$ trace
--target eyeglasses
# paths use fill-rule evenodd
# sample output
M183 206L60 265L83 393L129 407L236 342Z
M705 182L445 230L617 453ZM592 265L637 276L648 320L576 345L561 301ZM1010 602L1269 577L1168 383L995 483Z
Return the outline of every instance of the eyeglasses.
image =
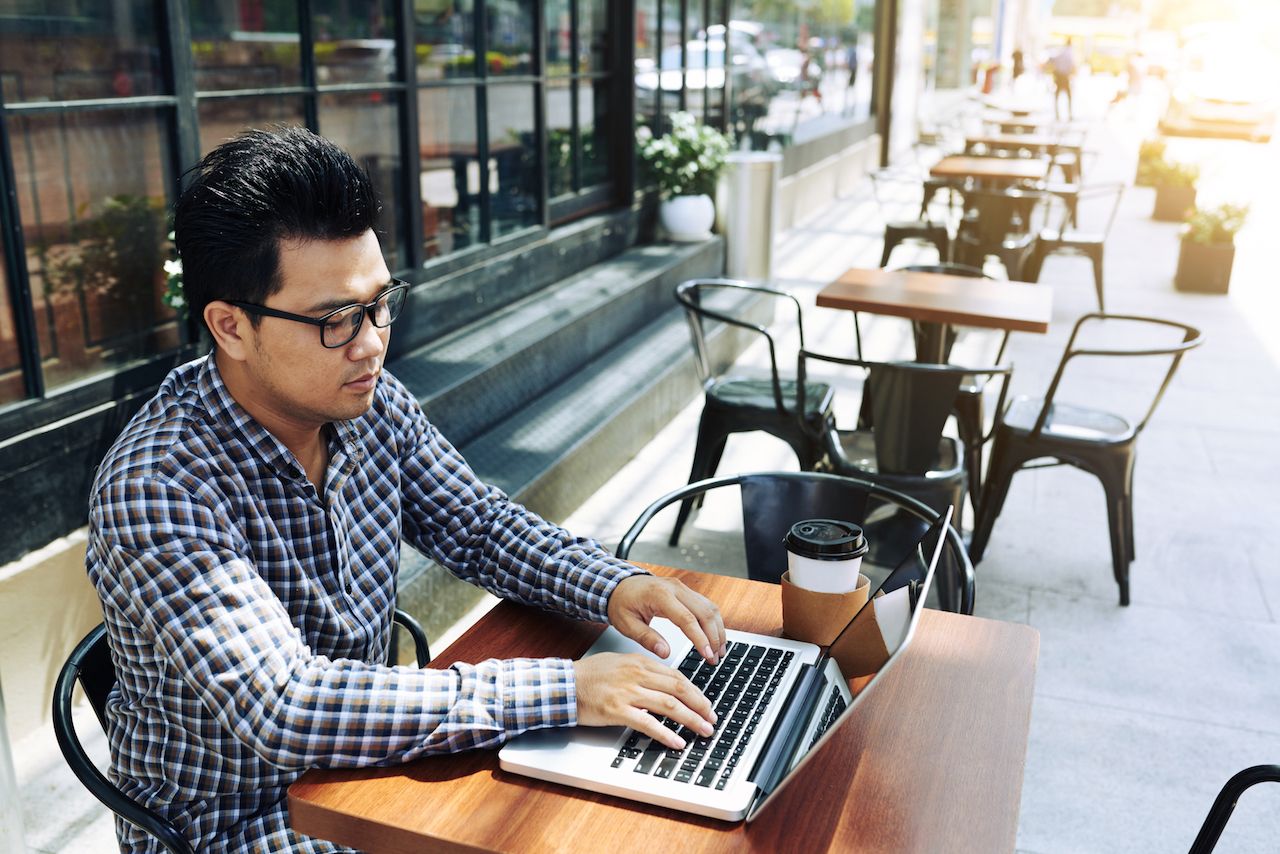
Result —
M381 328L388 327L398 316L405 302L409 285L401 280L393 279L392 285L367 304L356 303L338 308L318 318L282 311L258 304L232 300L226 302L255 315L273 317L304 323L320 327L321 341L324 347L334 349L342 347L354 339L359 332L367 313L374 326Z

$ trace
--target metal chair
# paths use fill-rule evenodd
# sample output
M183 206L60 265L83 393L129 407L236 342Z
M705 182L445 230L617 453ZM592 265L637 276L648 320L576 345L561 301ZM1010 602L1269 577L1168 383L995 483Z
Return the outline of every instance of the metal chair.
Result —
M1201 332L1187 324L1146 317L1095 313L1082 316L1075 325L1045 398L1015 397L998 418L985 483L970 544L970 555L975 564L982 559L996 518L1001 512L1013 475L1033 460L1050 457L1056 461L1045 465L1069 464L1095 475L1102 482L1107 501L1114 577L1120 589L1120 605L1129 605L1129 566L1135 557L1132 502L1132 477L1136 454L1136 442L1166 390L1184 353L1202 344ZM1135 426L1121 416L1095 409L1055 402L1055 396L1069 361L1079 356L1114 357L1171 356L1170 366L1143 419ZM1183 332L1182 342L1171 346L1127 349L1076 348L1075 342L1083 326L1094 320L1114 320L1174 328Z
M1000 366L978 368L915 362L873 362L800 351L797 378L803 383L809 359L867 370L863 388L863 407L871 416L852 430L841 430L832 420L823 425L823 440L827 465L836 473L877 482L908 495L941 512L949 505L956 506L955 527L962 528L960 509L967 484L964 445L941 432L953 411L962 380L975 377L1009 376L1012 368Z
M1223 787L1215 801L1190 849L1189 854L1208 854L1213 851L1239 799L1245 790L1259 783L1266 782L1280 782L1280 765L1258 765L1243 770L1234 775Z
M794 309L800 348L804 346L802 310L794 296L778 290L727 279L694 279L679 284L674 297L685 310L705 399L689 479L690 483L714 476L730 434L762 430L788 443L795 450L801 470L811 470L823 456L819 426L830 419L834 394L829 384L815 382L802 387L798 381L781 379L778 368L777 341L766 326L729 313L730 309L710 308L706 303L708 295L716 293L756 294L790 303ZM769 347L770 377L761 379L731 374L732 362L717 361L709 343L706 322L717 321L763 336ZM675 545L694 505L692 500L683 503L669 541Z
M782 538L795 522L811 518L834 518L862 525L872 549L863 563L887 568L897 564L905 552L939 516L935 510L909 496L881 484L827 473L805 472L763 472L699 481L666 494L649 505L630 526L616 549L617 556L627 560L640 534L658 512L676 502L684 503L712 491L733 486L740 487L743 538L749 579L777 584L788 564ZM943 609L972 615L975 597L974 571L956 527L948 526L945 554L938 567L938 604Z
M1046 256L1051 254L1066 253L1088 257L1092 262L1095 288L1099 310L1105 312L1103 268L1104 248L1126 188L1122 182L1115 182L1081 187L1076 194L1074 206L1066 203L1057 227L1042 230L1023 274L1027 281L1037 282ZM1105 204L1109 201L1105 220L1098 219L1094 224L1102 224L1099 230L1087 230L1078 226L1080 206L1089 211L1089 200L1099 200Z
M880 266L886 266L894 248L906 241L921 241L932 244L937 249L940 261L944 261L949 257L950 245L949 231L946 223L927 219L927 208L929 201L937 191L944 188L944 183L930 179L925 180L923 201L920 215L916 220L890 219L884 217L886 205L883 188L890 183L908 183L890 170L882 169L870 174L874 195L882 216L885 220L884 238Z
M82 784L113 813L150 834L171 854L194 854L194 850L174 825L159 814L126 795L101 772L89 757L76 733L72 712L74 687L80 683L104 731L107 727L106 705L111 689L116 685L117 675L108 645L105 624L98 624L74 649L63 666L55 683L52 710L55 736L66 761ZM424 667L431 658L425 632L413 617L397 608L393 620L409 632L414 642L419 667Z
M1045 194L1038 190L1006 189L1001 190L970 188L962 191L964 212L953 246L953 258L959 263L979 268L983 267L987 256L995 256L1003 263L1009 279L1020 280L1024 264L1035 249L1038 229L1034 225L1041 212Z

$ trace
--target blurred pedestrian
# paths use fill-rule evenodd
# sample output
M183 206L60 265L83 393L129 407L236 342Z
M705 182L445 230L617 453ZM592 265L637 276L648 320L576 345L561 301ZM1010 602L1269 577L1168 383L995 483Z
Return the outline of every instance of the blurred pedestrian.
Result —
M1055 119L1060 118L1059 105L1060 97L1065 94L1067 103L1067 116L1068 120L1073 118L1071 79L1077 68L1073 40L1068 39L1066 44L1051 60L1051 65L1055 87L1054 102Z

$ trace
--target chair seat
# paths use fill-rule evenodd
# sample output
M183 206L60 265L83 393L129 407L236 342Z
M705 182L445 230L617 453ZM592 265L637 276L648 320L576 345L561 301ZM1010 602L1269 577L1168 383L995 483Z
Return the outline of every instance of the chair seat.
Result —
M776 411L772 380L729 377L716 382L705 391L707 404L736 409L750 408L763 410ZM829 384L818 382L805 382L805 414L810 417L824 414L830 410L834 393ZM794 409L797 396L797 383L793 380L780 380L780 386L784 402L789 407Z
M1089 245L1102 245L1105 241L1105 235L1097 232L1087 232L1070 229L1063 231L1060 236L1055 229L1047 229L1042 231L1039 238L1042 243L1051 246Z
M869 474L880 474L877 463L875 439L873 432L868 430L830 430L827 434L827 449L833 463L841 473L857 471ZM963 455L955 439L943 436L939 442L937 456L927 472L921 473L926 479L944 479L956 477L962 469Z
M1068 442L1079 442L1092 444L1109 443L1120 444L1131 440L1134 436L1134 429L1126 419L1108 412L1055 402L1040 435ZM1002 426L1023 433L1031 433L1043 405L1043 398L1016 397L1011 403L1001 419Z
M895 220L886 222L886 229L906 233L930 233L941 230L945 232L947 227L943 223L926 220Z

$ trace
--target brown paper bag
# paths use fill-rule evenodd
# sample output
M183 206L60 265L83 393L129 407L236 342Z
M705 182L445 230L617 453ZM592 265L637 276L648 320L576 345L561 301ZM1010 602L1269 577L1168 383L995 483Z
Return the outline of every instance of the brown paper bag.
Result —
M824 646L830 644L849 621L867 601L869 593L869 579L860 573L857 588L846 593L838 594L817 592L798 587L791 583L789 571L781 577L782 594L783 632L785 637L809 642Z

